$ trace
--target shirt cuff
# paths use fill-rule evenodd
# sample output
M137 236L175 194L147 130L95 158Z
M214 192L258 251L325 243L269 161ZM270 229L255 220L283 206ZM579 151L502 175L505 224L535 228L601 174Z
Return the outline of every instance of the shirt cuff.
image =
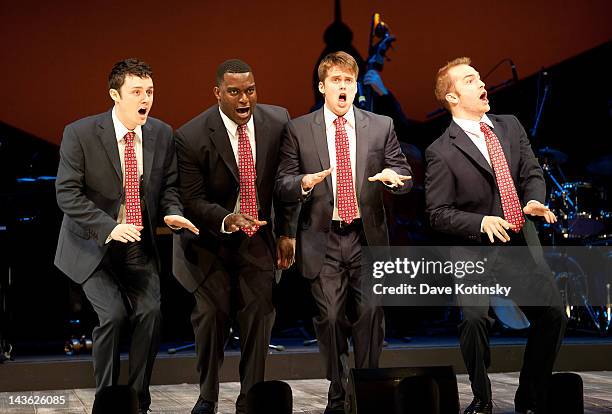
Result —
M232 232L225 231L224 226L225 220L231 215L235 213L231 213L227 215L226 215L222 221L220 231L223 234L232 234Z
M484 231L483 227L484 221L486 217L487 216L484 216L481 222L480 227L480 232L483 233L484 233Z

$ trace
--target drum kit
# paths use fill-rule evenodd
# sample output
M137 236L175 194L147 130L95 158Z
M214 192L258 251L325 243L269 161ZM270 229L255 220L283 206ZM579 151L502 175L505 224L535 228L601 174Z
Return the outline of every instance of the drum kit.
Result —
M586 169L590 177L600 180L567 180L561 165L568 161L569 156L562 151L545 146L537 151L549 190L547 205L557 217L557 223L550 225L544 224L540 231L544 243L553 246L582 246L585 250L569 249L562 253L563 249L551 249L547 255L549 262L557 264L551 266L565 306L570 325L577 330L594 331L602 335L608 335L612 330L611 326L612 312L610 287L612 283L607 269L612 268L612 249L597 249L596 246L612 246L612 210L608 196L608 189L602 185L612 174L612 155L606 155L588 164ZM592 303L597 295L600 299L596 305Z

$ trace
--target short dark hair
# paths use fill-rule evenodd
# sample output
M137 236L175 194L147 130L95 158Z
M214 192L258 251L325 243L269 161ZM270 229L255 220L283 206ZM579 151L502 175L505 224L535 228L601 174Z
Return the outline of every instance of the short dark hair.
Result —
M147 63L134 58L129 58L116 63L113 67L108 78L108 83L109 89L114 89L120 92L120 88L124 84L126 76L129 75L136 76L142 78L152 77L153 73L151 68Z
M248 64L243 61L239 59L229 59L220 64L217 69L216 74L216 85L219 86L222 82L226 73L243 73L252 72L251 68Z

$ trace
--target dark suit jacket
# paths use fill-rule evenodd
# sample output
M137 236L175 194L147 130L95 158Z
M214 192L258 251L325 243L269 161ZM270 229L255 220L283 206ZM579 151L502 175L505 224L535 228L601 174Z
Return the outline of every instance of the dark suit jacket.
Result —
M221 233L221 226L224 218L233 211L239 195L239 176L237 163L218 106L214 105L178 129L175 134L179 164L181 191L186 215L200 230L200 237L184 233L175 236L173 270L176 277L187 290L194 292L206 278L221 246L234 244L242 235L240 231L230 235ZM282 204L273 198L274 181L279 159L279 150L282 131L289 118L287 110L277 106L257 104L253 113L256 145L256 187L259 212L259 219L268 221L268 225L261 227L258 231L267 243L271 256L275 257L275 237L273 231L280 235L295 236L295 226L292 222L297 203L292 206ZM270 262L270 257L262 257L259 266ZM274 224L276 218L276 230Z
M301 180L305 174L318 172L330 167L323 108L293 120L287 125L281 150L281 162L278 173L276 190L285 202L302 201L298 227L296 261L302 275L311 279L317 277L323 264L333 213L334 200L331 175L313 189L305 199L302 195ZM378 182L369 182L367 178L387 168L391 168L401 175L411 175L411 169L400 149L391 118L354 108L356 133L356 192L367 243L371 246L388 246L388 232L383 201L383 188L399 193L407 193L412 185L411 179L398 189L391 189Z
M110 111L82 119L66 126L60 148L60 160L56 183L56 196L59 207L64 212L55 259L55 265L77 283L83 283L100 263L108 248L106 240L116 225L121 203L125 196L117 141ZM154 231L161 216L173 214L183 214L176 185L178 176L175 149L170 126L150 116L142 128L143 152L143 172L141 198L146 213L142 216L149 219L142 224L153 242L155 258L159 268L159 261L155 244Z
M426 175L426 210L434 230L451 235L457 243L480 244L483 240L480 225L485 214L503 217L500 197L493 171L481 153L469 137L455 122L451 122L446 131L426 149L427 168ZM499 139L509 166L520 200L523 206L530 200L545 202L546 189L542 170L532 150L524 129L516 117L508 115L488 115L494 126L493 131ZM539 244L534 224L528 219L522 231L527 244Z

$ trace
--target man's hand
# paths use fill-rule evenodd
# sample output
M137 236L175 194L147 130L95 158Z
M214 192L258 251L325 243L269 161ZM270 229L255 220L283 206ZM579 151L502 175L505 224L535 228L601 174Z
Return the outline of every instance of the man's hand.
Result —
M224 221L224 228L226 232L232 233L237 231L243 228L254 229L256 225L260 227L267 224L267 222L258 220L246 214L234 213L226 217Z
M487 234L491 243L494 243L494 237L496 237L501 241L505 243L511 239L505 230L514 229L516 226L497 216L485 216L482 223L483 232Z
M365 75L363 81L364 85L370 85L374 91L380 96L388 94L388 89L385 87L379 72L374 69L370 69Z
M294 263L295 255L295 250L296 240L297 239L285 236L281 236L277 241L276 251L277 263L277 268L281 270L285 270L289 268Z
M555 223L557 219L550 209L541 203L537 201L531 201L523 208L523 212L532 216L540 216L544 218L546 222L550 224Z
M131 224L118 224L111 232L109 236L112 240L118 241L124 243L140 241L141 240L140 233L144 226L138 226Z
M371 182L380 181L388 185L393 187L400 186L404 186L404 181L409 180L413 177L401 175L389 168L385 168L379 173L367 179Z
M199 236L199 229L187 219L185 217L178 215L166 215L164 219L165 224L174 230L182 229L183 228L187 229L193 233Z
M329 167L331 168L312 174L308 174L304 175L301 181L302 188L304 191L308 191L316 185L323 181L332 172L334 167Z

